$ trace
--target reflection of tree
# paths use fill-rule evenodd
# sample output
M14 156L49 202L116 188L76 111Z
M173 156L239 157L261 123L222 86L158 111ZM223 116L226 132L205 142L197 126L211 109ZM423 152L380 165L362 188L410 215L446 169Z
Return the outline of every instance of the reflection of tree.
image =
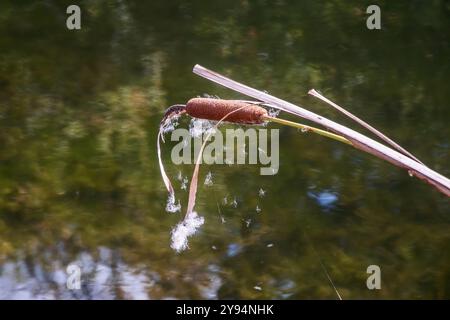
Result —
M356 1L218 2L197 4L131 1L118 4L108 1L84 2L83 27L79 33L67 32L59 6L45 2L27 5L5 2L0 11L0 242L0 259L3 271L11 261L26 265L27 277L56 290L59 286L52 272L63 268L83 251L96 258L99 246L111 247L121 256L104 264L111 267L110 294L115 297L126 297L121 289L120 262L143 271L153 284L147 287L150 297L200 297L217 276L218 297L243 298L334 298L334 293L321 272L315 253L301 235L306 232L324 260L344 298L370 297L449 298L448 201L390 166L344 147L290 130L282 130L282 170L276 177L259 177L256 167L214 167L215 185L200 191L198 207L207 214L207 222L188 253L178 257L169 249L169 230L179 219L162 212L165 201L153 150L159 116L169 103L180 102L204 92L232 98L233 94L192 76L189 69L198 62L297 103L302 100L331 118L337 115L298 94L312 87L320 89L412 150L429 165L448 175L448 89L450 43L448 37L450 21L444 0L430 4L389 2L382 5L383 30L379 33L366 31L364 8ZM365 268L376 261L381 264L386 287L376 295L365 289ZM340 197L337 206L326 213L307 193L312 187L314 192L329 189ZM221 204L220 208L227 222L221 225L216 206L224 196L239 198L238 210ZM228 254L229 244L238 244L242 250L237 256ZM264 200L255 196L262 185L270 192ZM87 286L84 297L100 297L100 293ZM63 255L56 247L59 242L65 243ZM36 266L46 271L41 279ZM180 168L168 167L173 176ZM262 207L262 214L256 214L255 205ZM268 240L276 244L270 249L266 245ZM182 171L189 176L189 166ZM61 264L54 268L52 260ZM25 259L18 252L27 252ZM244 221L252 220L249 228Z

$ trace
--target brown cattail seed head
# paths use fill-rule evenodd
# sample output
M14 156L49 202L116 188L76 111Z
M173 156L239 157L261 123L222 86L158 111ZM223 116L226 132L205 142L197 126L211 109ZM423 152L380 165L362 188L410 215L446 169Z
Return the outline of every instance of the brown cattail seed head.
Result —
M189 100L186 106L186 113L193 117L210 120L218 121L227 116L224 121L235 123L248 124L262 124L268 115L267 110L261 107L238 100L228 100L205 98L194 98ZM229 114L230 112L234 113Z

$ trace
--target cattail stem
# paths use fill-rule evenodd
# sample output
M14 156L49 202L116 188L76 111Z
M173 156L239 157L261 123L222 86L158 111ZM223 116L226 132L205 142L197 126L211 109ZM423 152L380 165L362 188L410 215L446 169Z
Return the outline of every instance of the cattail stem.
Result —
M280 124L289 126L300 129L303 131L308 132L310 131L319 135L330 138L337 141L350 145L352 145L352 143L347 139L339 135L323 130L313 127L294 122L288 120L272 117L266 116L265 120L278 123Z

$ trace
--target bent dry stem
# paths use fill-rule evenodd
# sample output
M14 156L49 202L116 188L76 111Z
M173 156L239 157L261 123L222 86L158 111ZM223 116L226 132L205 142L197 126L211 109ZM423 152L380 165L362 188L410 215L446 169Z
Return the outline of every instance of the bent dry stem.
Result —
M342 125L310 111L304 108L281 99L267 93L248 86L226 77L220 74L205 68L199 65L195 65L193 69L194 73L209 80L235 91L271 105L279 109L314 122L344 137L350 141L354 147L389 162L394 165L407 170L409 174L417 177L425 181L450 198L450 180L446 177L409 157L370 138L362 134Z

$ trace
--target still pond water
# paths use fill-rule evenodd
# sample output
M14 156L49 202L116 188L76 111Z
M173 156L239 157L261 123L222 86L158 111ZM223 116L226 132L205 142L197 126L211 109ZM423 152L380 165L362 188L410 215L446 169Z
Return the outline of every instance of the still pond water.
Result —
M365 8L360 1L220 1L188 4L184 1L82 1L82 29L69 32L65 25L67 3L54 1L24 2L3 1L0 7L0 299L39 298L62 299L160 298L337 299L326 272L344 299L427 298L450 298L450 202L446 197L396 167L347 146L289 128L280 128L280 171L274 176L259 176L259 165L202 165L196 210L206 221L197 234L190 239L189 249L177 255L170 247L170 233L186 209L187 193L178 177L191 179L193 165L173 165L170 161L171 142L163 146L164 160L182 206L182 213L165 212L167 196L159 173L156 151L158 124L166 107L205 94L231 99L243 97L191 74L192 66L198 63L311 110L365 132L306 93L311 87L319 90L393 138L434 170L450 177L450 58L450 6L444 1L422 2L378 2L382 9L382 31L367 30ZM66 268L70 264L81 266L81 290L68 290ZM367 290L367 266L378 265L381 269L381 290ZM212 185L202 183L211 171ZM189 118L178 125L188 129Z

